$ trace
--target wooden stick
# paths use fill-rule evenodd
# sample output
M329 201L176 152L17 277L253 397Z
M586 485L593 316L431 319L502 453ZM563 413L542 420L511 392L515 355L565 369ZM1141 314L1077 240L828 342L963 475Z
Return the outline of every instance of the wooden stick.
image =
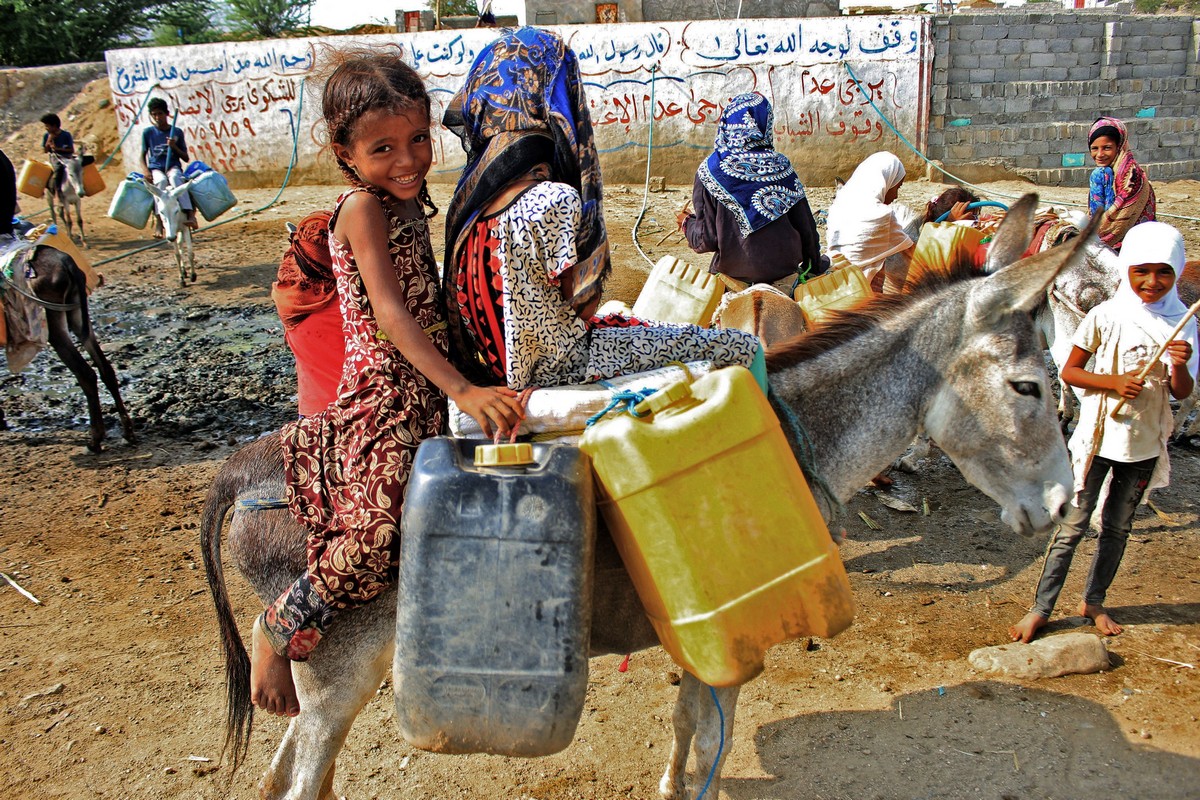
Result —
M8 575L4 572L0 572L0 577L4 580L22 595L37 605L42 605L41 601L32 594L23 588Z
M1188 321L1200 311L1200 299L1188 309L1188 310L1164 343L1160 345L1151 359L1138 374L1138 379L1143 380L1153 368L1165 351L1170 341L1174 340ZM1126 402L1126 398L1121 398L1109 415L1115 418Z

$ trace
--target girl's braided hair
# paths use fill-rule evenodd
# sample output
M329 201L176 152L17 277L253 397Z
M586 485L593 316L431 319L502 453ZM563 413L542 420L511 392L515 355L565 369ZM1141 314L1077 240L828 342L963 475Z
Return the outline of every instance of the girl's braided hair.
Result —
M384 49L364 49L328 50L324 55L322 66L316 72L316 77L327 74L322 97L322 112L329 144L350 146L358 120L367 112L378 110L399 113L421 108L429 118L431 111L430 97L418 73L401 59L402 48L395 46ZM418 197L429 218L436 215L438 210L429 193L427 182L423 181ZM352 168L335 154L334 158L340 171L352 186L366 186Z

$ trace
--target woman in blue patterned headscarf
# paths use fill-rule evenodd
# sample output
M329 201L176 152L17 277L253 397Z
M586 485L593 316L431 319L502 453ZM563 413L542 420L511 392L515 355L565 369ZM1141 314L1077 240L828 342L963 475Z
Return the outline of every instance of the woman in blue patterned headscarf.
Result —
M738 289L753 283L793 283L798 273L811 275L822 270L819 235L803 187L787 157L773 148L773 114L769 101L758 93L747 93L731 98L718 123L714 152L698 167L693 194L694 213L681 212L677 219L693 250L699 253L714 252L709 271L720 275L731 288Z
M672 360L710 360L720 365L753 363L760 345L750 334L613 317L594 318L610 263L602 211L599 163L576 57L557 34L527 26L504 34L479 53L462 88L450 102L442 122L461 136L468 158L447 213L447 245L443 291L448 306L451 336L459 368L478 380L507 384L511 389L581 383L659 367Z

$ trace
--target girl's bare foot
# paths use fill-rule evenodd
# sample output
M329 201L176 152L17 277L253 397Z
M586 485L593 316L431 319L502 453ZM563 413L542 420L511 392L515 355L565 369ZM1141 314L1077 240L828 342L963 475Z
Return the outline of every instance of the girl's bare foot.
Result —
M1090 605L1085 602L1080 604L1080 614L1092 620L1094 625L1103 635L1112 636L1120 634L1124 629L1114 621L1103 605Z
M256 620L253 626L251 650L251 701L253 705L271 714L292 717L299 715L299 703L291 671L291 662L274 651L261 627L261 620Z
M1040 629L1047 625L1048 618L1031 610L1019 622L1009 628L1009 633L1012 641L1017 642L1029 643Z

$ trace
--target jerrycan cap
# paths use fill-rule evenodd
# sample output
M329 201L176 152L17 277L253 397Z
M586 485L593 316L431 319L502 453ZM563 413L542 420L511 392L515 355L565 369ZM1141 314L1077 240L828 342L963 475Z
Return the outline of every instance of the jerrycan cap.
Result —
M636 405L632 411L635 416L640 417L658 413L673 404L691 395L691 389L690 382L686 380L679 380L666 385L647 398Z
M511 467L528 465L535 463L531 444L526 442L511 443L484 445L476 446L473 464L478 467Z

